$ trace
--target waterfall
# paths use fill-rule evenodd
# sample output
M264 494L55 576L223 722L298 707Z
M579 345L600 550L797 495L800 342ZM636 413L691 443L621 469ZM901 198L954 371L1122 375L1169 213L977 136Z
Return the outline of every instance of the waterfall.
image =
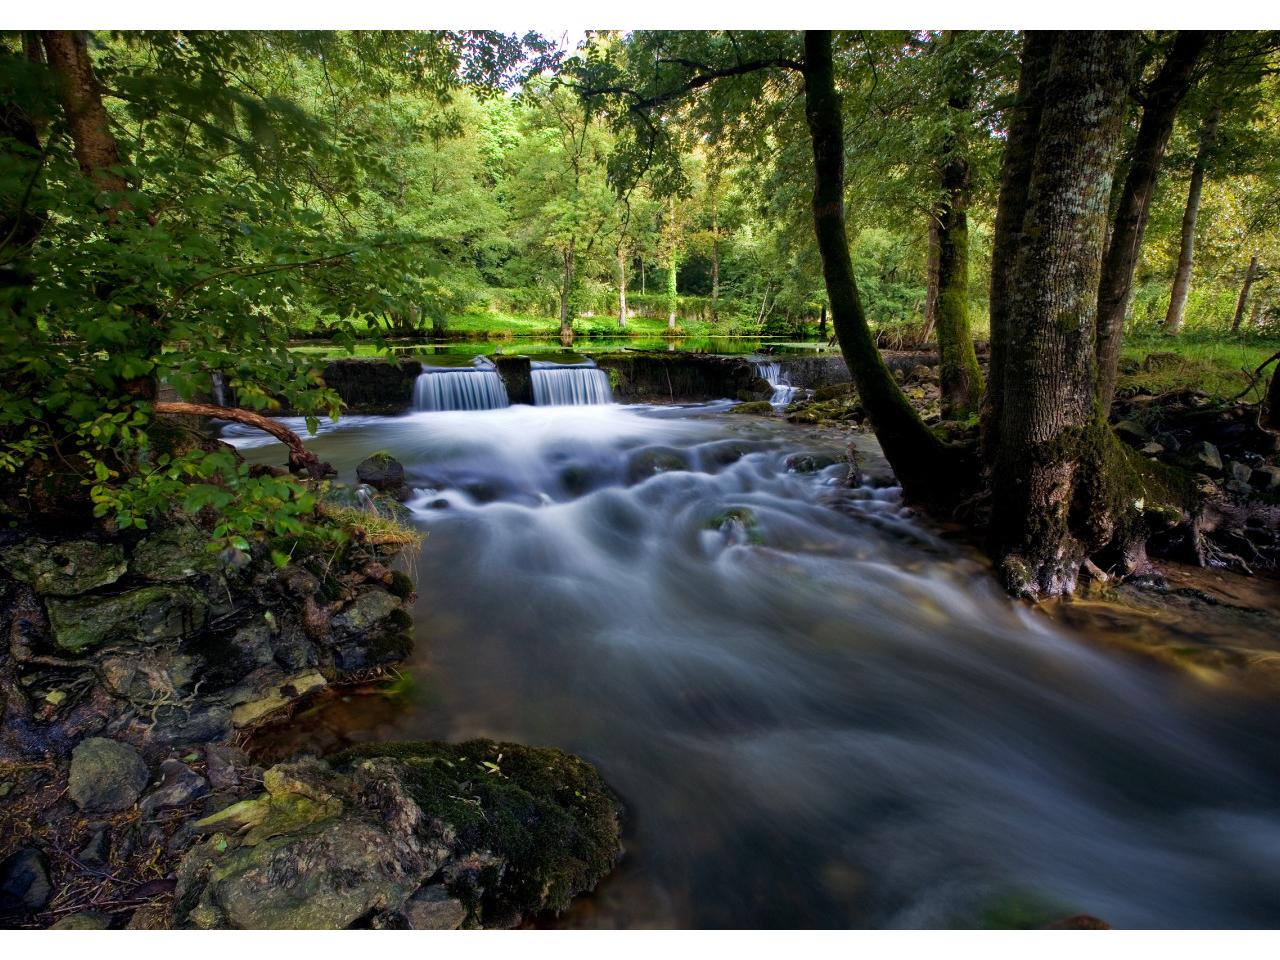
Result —
M413 410L418 411L481 410L507 407L509 403L505 385L492 363L483 358L476 358L471 367L435 367L425 366L415 382Z
M219 372L213 372L211 375L211 383L213 398L215 402L218 406L227 406L226 386L223 374Z
M781 363L776 361L752 360L752 365L757 376L769 382L774 391L770 401L774 406L785 406L793 400L797 389L789 383L782 369Z
M612 394L607 373L597 368L592 361L576 365L556 364L544 361L534 361L531 365L531 380L535 405L583 405L612 403Z

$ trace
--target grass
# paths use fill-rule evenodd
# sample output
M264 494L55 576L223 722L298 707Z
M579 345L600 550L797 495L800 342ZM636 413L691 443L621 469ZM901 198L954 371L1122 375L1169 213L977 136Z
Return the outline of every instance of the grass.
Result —
M1157 394L1180 389L1198 389L1216 400L1229 401L1250 386L1252 371L1280 349L1280 338L1214 336L1189 332L1176 337L1154 334L1130 335L1122 352L1122 372L1119 382L1120 391L1139 391ZM1260 400L1268 382L1268 376L1264 374L1243 399L1253 402ZM1149 363L1146 358L1153 355L1164 355Z
M351 533L357 542L378 546L389 546L418 549L426 539L424 533L393 516L389 516L377 511L350 506L321 502L318 507L324 517Z

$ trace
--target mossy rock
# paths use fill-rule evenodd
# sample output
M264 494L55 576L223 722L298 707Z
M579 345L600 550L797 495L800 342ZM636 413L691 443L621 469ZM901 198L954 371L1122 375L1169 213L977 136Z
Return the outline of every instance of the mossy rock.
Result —
M774 416L774 409L769 401L762 400L746 402L737 404L730 411L731 413L764 416Z
M220 564L216 555L208 549L209 540L202 531L192 525L178 525L153 534L141 542L135 550L129 566L135 575L154 582L176 583L201 575L217 575L220 571Z
M209 601L190 587L157 587L140 588L113 596L86 596L46 601L55 644L65 650L76 652L111 641L153 641L176 638L195 632L204 625Z
M449 892L467 904L485 926L507 926L537 912L565 910L573 896L592 889L609 873L622 851L619 836L619 803L591 765L561 750L482 740L454 744L412 742L359 745L334 758L335 766L349 768L366 759L388 757L404 763L407 790L427 816L448 822L457 832L457 852L464 855L491 853L503 866L480 860L476 871L457 870Z
M127 568L122 549L119 545L80 540L52 543L32 539L0 550L0 564L17 579L29 584L40 594L54 596L75 596L115 582L124 574Z

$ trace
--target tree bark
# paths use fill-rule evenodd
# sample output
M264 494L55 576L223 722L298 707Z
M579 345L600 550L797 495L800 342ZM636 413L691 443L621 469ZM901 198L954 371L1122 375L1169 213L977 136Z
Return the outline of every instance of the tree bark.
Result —
M983 461L988 467L993 464L1000 440L1000 425L1003 412L1006 345L1011 335L1008 319L1012 308L1012 286L1015 259L1022 242L1028 191L1045 100L1045 87L1055 36L1053 31L1028 31L1024 37L1019 83L1014 107L1010 110L993 237L989 303L991 346L987 383L982 402L980 444Z
M949 419L964 419L977 410L983 389L982 378L973 345L970 323L968 297L969 277L967 212L971 187L970 167L965 151L965 136L959 126L968 122L962 118L970 106L972 91L967 88L971 81L966 73L949 84L948 109L951 128L944 141L940 172L942 203L937 215L938 259L936 317L939 355L942 417ZM948 30L944 43L954 43L954 34Z
M296 471L304 472L317 479L332 475L334 470L306 448L299 436L275 420L252 411L212 404L177 401L158 401L153 404L153 411L158 414L210 417L239 422L262 430L270 434L289 448L289 466Z
M1104 491L1114 439L1094 394L1095 318L1114 154L1121 128L1135 45L1134 33L1113 31L1067 31L1053 37L1028 182L1020 192L1025 207L1010 274L998 291L1005 299L1001 335L1005 341L1003 396L992 480L991 545L1008 590L1031 598L1064 594L1074 591L1080 565L1098 541L1110 541L1119 508ZM1010 146L1021 142L1026 131L1011 132ZM1022 111L1017 122L1026 123L1031 114ZM1005 164L1024 160L1014 155Z
M1098 374L1097 393L1104 411L1109 410L1115 389L1124 323L1130 300L1133 277L1138 260L1160 167L1179 107L1194 80L1196 66L1212 34L1204 31L1180 31L1145 97L1142 116L1107 248L1098 292L1096 345Z
M559 334L562 341L572 338L571 300L574 280L575 258L575 241L571 240L562 252L563 271L559 302Z
M1202 125L1197 152L1193 165L1186 204L1182 221L1179 256L1171 291L1170 302L1164 323L1165 331L1171 334L1177 334L1183 328L1185 307L1189 292L1194 261L1196 230L1204 177L1210 155L1215 142L1222 109L1216 105L1206 117Z
M42 36L48 62L56 73L70 133L73 139L75 155L82 171L103 191L122 193L128 185L119 171L121 160L115 139L111 134L100 86L94 72L83 33L76 31L43 31ZM119 201L108 201L108 208L113 210Z
M844 140L840 97L835 86L831 31L806 31L804 36L805 56L805 107L814 159L813 217L834 329L867 417L909 500L939 505L953 502L964 493L953 471L947 468L952 454L921 422L882 360L866 318L853 273L846 230L844 203Z
M1240 329L1248 303L1251 290L1258 273L1258 256L1256 252L1250 259L1238 299L1231 327L1231 333L1238 333Z
M940 264L939 225L937 216L931 213L928 218L928 230L926 272L926 294L923 331L921 339L922 343L928 343L935 332L936 324L936 311L939 288L939 268Z
M627 261L625 244L620 242L617 249L617 263L619 278L618 313L618 327L625 330L627 318L627 302L626 298L627 288Z

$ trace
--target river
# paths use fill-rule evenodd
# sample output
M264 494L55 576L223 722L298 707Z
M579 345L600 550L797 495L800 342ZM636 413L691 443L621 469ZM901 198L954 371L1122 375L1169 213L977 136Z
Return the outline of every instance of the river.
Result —
M308 442L350 482L360 458L387 449L406 465L414 521L428 536L411 566L419 585L412 692L398 709L348 702L316 727L315 744L374 738L458 739L481 736L563 747L594 762L626 804L626 856L616 874L554 924L613 927L951 927L1088 913L1121 927L1273 927L1280 924L1280 729L1274 709L1197 686L1192 680L1093 645L1000 594L980 557L903 509L873 439L854 439L865 481L847 485L846 436L727 412L728 403L692 407L550 406L350 418ZM234 440L252 459L281 461L280 447L241 435Z

